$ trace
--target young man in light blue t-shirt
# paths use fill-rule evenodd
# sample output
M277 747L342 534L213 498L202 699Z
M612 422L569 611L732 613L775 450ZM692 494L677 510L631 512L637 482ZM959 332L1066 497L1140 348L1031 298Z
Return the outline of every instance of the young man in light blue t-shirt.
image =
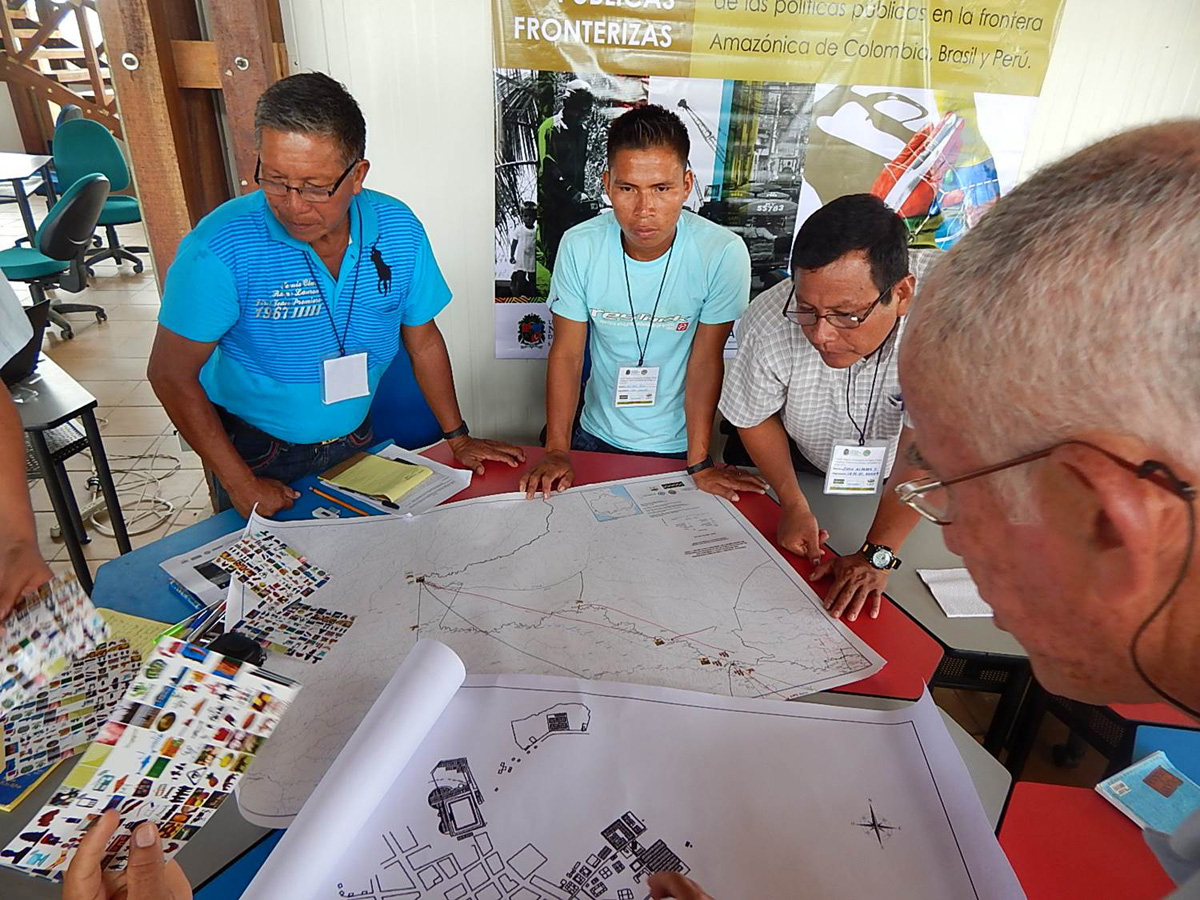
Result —
M529 496L568 488L573 480L571 449L659 456L684 460L700 489L736 500L738 490L763 492L764 482L733 467L715 466L709 454L709 441L724 370L722 351L732 326L748 305L750 261L745 245L734 233L682 209L694 179L688 167L689 138L680 118L659 106L649 105L629 110L613 122L607 139L608 168L602 179L613 210L568 230L562 241L552 275L549 306L554 316L554 341L547 368L547 456L522 477L521 488ZM585 347L590 349L592 365L579 426L573 430Z

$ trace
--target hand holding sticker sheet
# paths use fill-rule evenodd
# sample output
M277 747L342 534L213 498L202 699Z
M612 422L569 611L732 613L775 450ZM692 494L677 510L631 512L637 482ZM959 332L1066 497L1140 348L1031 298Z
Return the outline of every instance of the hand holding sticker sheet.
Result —
M260 751L300 688L253 666L175 639L160 643L96 738L60 789L0 855L0 863L51 879L60 880L89 825L107 809L117 809L122 821L109 843L102 868L115 872L125 867L132 831L143 821L155 822L162 836L165 857L170 858L211 818Z

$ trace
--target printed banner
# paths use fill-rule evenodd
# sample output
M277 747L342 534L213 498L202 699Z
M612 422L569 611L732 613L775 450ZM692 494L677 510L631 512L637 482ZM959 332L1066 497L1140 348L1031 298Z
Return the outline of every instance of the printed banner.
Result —
M913 246L947 249L1015 182L1057 29L1062 0L835 2L831 0L493 0L496 122L495 317L497 358L543 358L552 340L552 319L544 302L562 234L610 206L601 186L608 124L629 107L657 103L678 114L689 132L695 185L687 207L741 236L752 260L752 296L785 278L794 234L810 213L839 195L871 191L904 216Z

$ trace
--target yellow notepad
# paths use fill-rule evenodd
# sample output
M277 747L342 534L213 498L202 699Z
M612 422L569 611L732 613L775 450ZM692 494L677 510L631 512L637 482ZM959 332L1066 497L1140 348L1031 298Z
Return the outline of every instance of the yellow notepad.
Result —
M394 504L433 473L430 468L392 460L364 452L360 452L319 476L321 481L333 486Z
M111 635L110 640L127 639L131 648L138 651L143 659L147 658L157 639L168 623L164 623L107 609L99 609L100 613L109 626Z

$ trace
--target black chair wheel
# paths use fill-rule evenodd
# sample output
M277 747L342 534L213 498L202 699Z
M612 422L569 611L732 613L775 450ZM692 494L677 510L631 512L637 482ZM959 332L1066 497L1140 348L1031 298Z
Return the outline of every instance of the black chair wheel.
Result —
M97 276L94 269L88 266L87 271L89 278L93 278Z
M138 261L133 263L133 270L134 274L140 274L144 271L144 266L142 262Z
M61 339L66 340L72 340L74 336L73 330L68 327L64 327L60 329L60 335Z
M93 236L92 241L92 246L99 248L103 247L103 242L101 237L97 236Z
M97 322L102 322L107 321L108 317L106 312L102 310L98 310L95 314L96 316Z

